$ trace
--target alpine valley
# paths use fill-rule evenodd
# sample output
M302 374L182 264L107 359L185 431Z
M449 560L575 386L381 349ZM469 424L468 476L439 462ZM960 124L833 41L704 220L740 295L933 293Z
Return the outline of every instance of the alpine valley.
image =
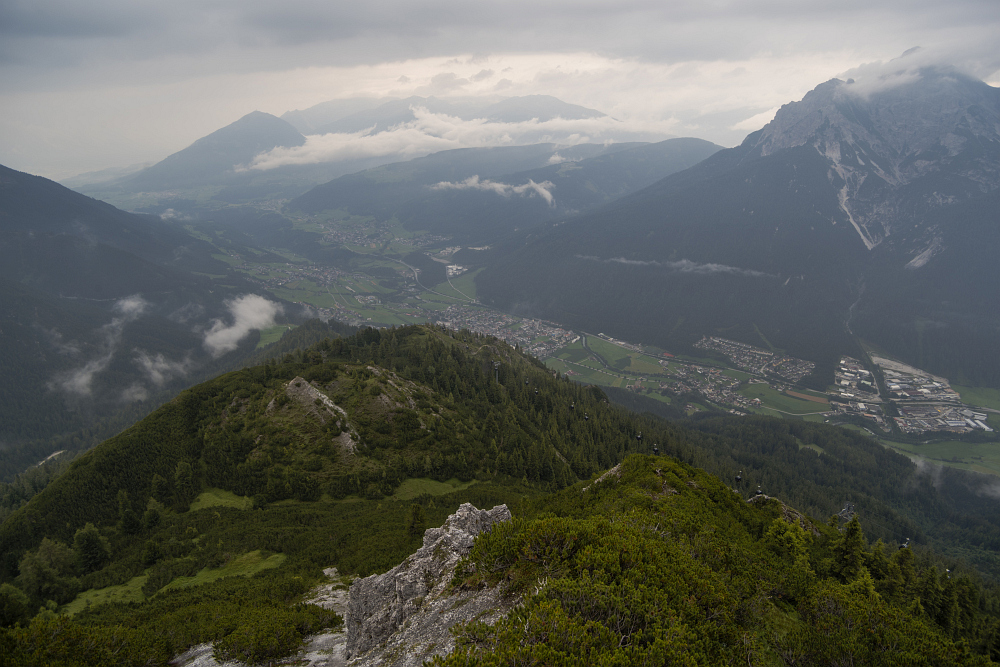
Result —
M733 149L698 139L620 135L613 141L526 135L512 145L416 152L403 162L380 156L295 160L317 143L426 128L449 118L488 124L613 118L551 97L335 100L278 117L255 111L149 167L69 180L80 190L0 167L0 665L738 665L988 665L1000 659L1000 443L994 434L1000 407L1000 279L1000 90L947 67L910 66L906 55L878 76L824 82ZM899 413L934 394L960 416L948 433ZM831 406L835 396L852 397L847 418ZM737 408L721 399L720 383L741 400Z

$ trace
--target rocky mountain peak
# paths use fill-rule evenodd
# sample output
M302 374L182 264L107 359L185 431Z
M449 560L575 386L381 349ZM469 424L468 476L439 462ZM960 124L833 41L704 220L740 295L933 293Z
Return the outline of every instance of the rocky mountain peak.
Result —
M905 69L864 79L832 79L816 87L800 101L784 105L754 140L762 156L784 149L810 143L815 144L844 141L894 161L893 167L901 165L907 156L924 153L944 144L946 155L955 155L966 140L975 139L991 142L1000 140L1000 90L950 68L938 67L924 67L915 69Z
M869 250L877 246L920 210L990 192L1000 186L1000 90L946 66L910 66L903 57L892 67L862 69L858 79L833 79L817 86L800 101L784 105L763 129L749 136L744 145L761 158L787 149L811 145L828 162L830 181L837 186L841 207Z

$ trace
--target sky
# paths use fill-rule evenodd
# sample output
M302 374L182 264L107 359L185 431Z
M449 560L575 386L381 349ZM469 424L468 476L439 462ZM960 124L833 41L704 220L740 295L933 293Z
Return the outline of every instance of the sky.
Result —
M777 108L833 77L844 77L861 65L890 61L916 46L925 60L952 65L995 86L1000 85L1000 3L995 0L823 0L498 0L489 3L464 0L370 0L364 3L323 0L156 0L1 0L0 5L0 164L51 178L157 161L256 109L277 115L330 100L361 97L550 95L609 114L624 127L652 136L695 136L730 147L770 120ZM453 146L510 140L503 132L478 133L440 118L426 118L416 130L423 141L449 131ZM579 140L601 140L600 127L580 125ZM371 137L338 137L342 143L372 144Z

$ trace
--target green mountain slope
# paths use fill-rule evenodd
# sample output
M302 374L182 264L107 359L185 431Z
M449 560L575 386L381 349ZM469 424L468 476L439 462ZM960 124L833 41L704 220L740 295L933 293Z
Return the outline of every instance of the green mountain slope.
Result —
M140 663L157 664L191 644L253 636L253 650L291 652L305 632L337 622L313 607L294 607L327 566L360 575L387 570L418 546L422 527L437 525L461 502L510 504L519 520L481 542L455 586L476 586L503 580L516 592L538 589L516 617L493 631L471 628L456 660L484 661L483 648L499 654L542 651L548 634L514 646L511 633L520 621L554 623L560 635L553 649L570 656L624 650L628 656L688 655L689 664L720 664L745 649L773 660L800 654L818 665L855 650L875 661L886 641L944 664L978 664L972 652L990 656L997 630L993 597L959 561L934 556L923 544L946 545L993 573L988 555L1000 533L983 497L973 506L975 478L923 478L910 462L862 436L826 426L769 419L703 421L696 430L608 405L600 391L569 383L495 339L425 327L406 327L321 342L272 362L224 375L186 391L142 421L75 460L69 469L0 525L3 558L0 591L5 622L26 621L42 605L74 611L73 621L60 620L44 609L28 630L6 632L3 640L43 664L50 651L114 631ZM727 477L742 468L745 482L822 518L851 499L861 519L841 532L803 519L791 527L778 518L798 516L775 501L749 503L696 465ZM915 547L894 555L865 543L859 528L894 545L904 531ZM583 482L623 461L615 480ZM878 641L852 629L870 621ZM66 643L39 644L58 629ZM674 459L649 457L654 446Z
M120 181L120 186L130 191L161 190L196 187L226 179L234 179L234 168L249 163L257 154L268 151L276 147L290 147L303 145L305 138L287 122L269 114L255 111L224 127L196 141L188 147L169 156L160 162Z
M472 622L460 630L458 650L436 665L586 664L777 665L883 664L888 665L988 664L995 623L978 616L979 597L970 579L943 578L935 568L916 568L910 549L886 551L881 541L870 549L856 518L838 530L816 524L775 499L760 495L746 503L716 478L667 458L631 455L596 482L535 501L521 515L481 537L455 576L455 586L472 589L497 581L526 594L525 603L493 626Z

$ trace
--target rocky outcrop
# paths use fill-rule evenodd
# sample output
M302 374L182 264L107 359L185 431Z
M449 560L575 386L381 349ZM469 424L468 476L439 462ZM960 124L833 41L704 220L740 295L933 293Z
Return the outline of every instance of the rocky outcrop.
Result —
M448 591L458 561L470 551L476 536L512 516L505 505L482 511L466 502L442 526L425 531L422 548L387 573L354 580L348 592L344 589L346 580L333 567L324 571L330 582L315 589L306 602L330 609L345 617L345 629L310 636L297 654L280 661L278 665L297 665L309 667L416 667L436 655L447 655L456 645L450 631L453 625L475 619L492 624L508 613L520 600L504 595L500 587L469 591ZM222 665L214 659L212 643L193 647L170 662L177 667L247 667L233 661Z
M356 580L351 586L345 623L347 632L346 656L351 667L365 667L379 665L398 667L416 667L435 655L446 655L454 648L454 640L449 630L455 624L475 619L491 623L506 615L517 602L504 596L499 588L489 588L476 591L447 591L456 565L471 549L476 535L488 530L496 523L508 520L511 515L505 504L489 510L480 510L466 502L441 527L426 530L420 549L387 573Z
M320 424L325 424L329 421L335 421L341 430L341 434L333 439L345 454L353 454L356 450L358 435L348 420L347 412L335 403L331 399L305 379L297 376L286 385L285 394L291 399L300 404L302 408L319 420ZM274 409L276 401L272 400L268 407L269 411Z

